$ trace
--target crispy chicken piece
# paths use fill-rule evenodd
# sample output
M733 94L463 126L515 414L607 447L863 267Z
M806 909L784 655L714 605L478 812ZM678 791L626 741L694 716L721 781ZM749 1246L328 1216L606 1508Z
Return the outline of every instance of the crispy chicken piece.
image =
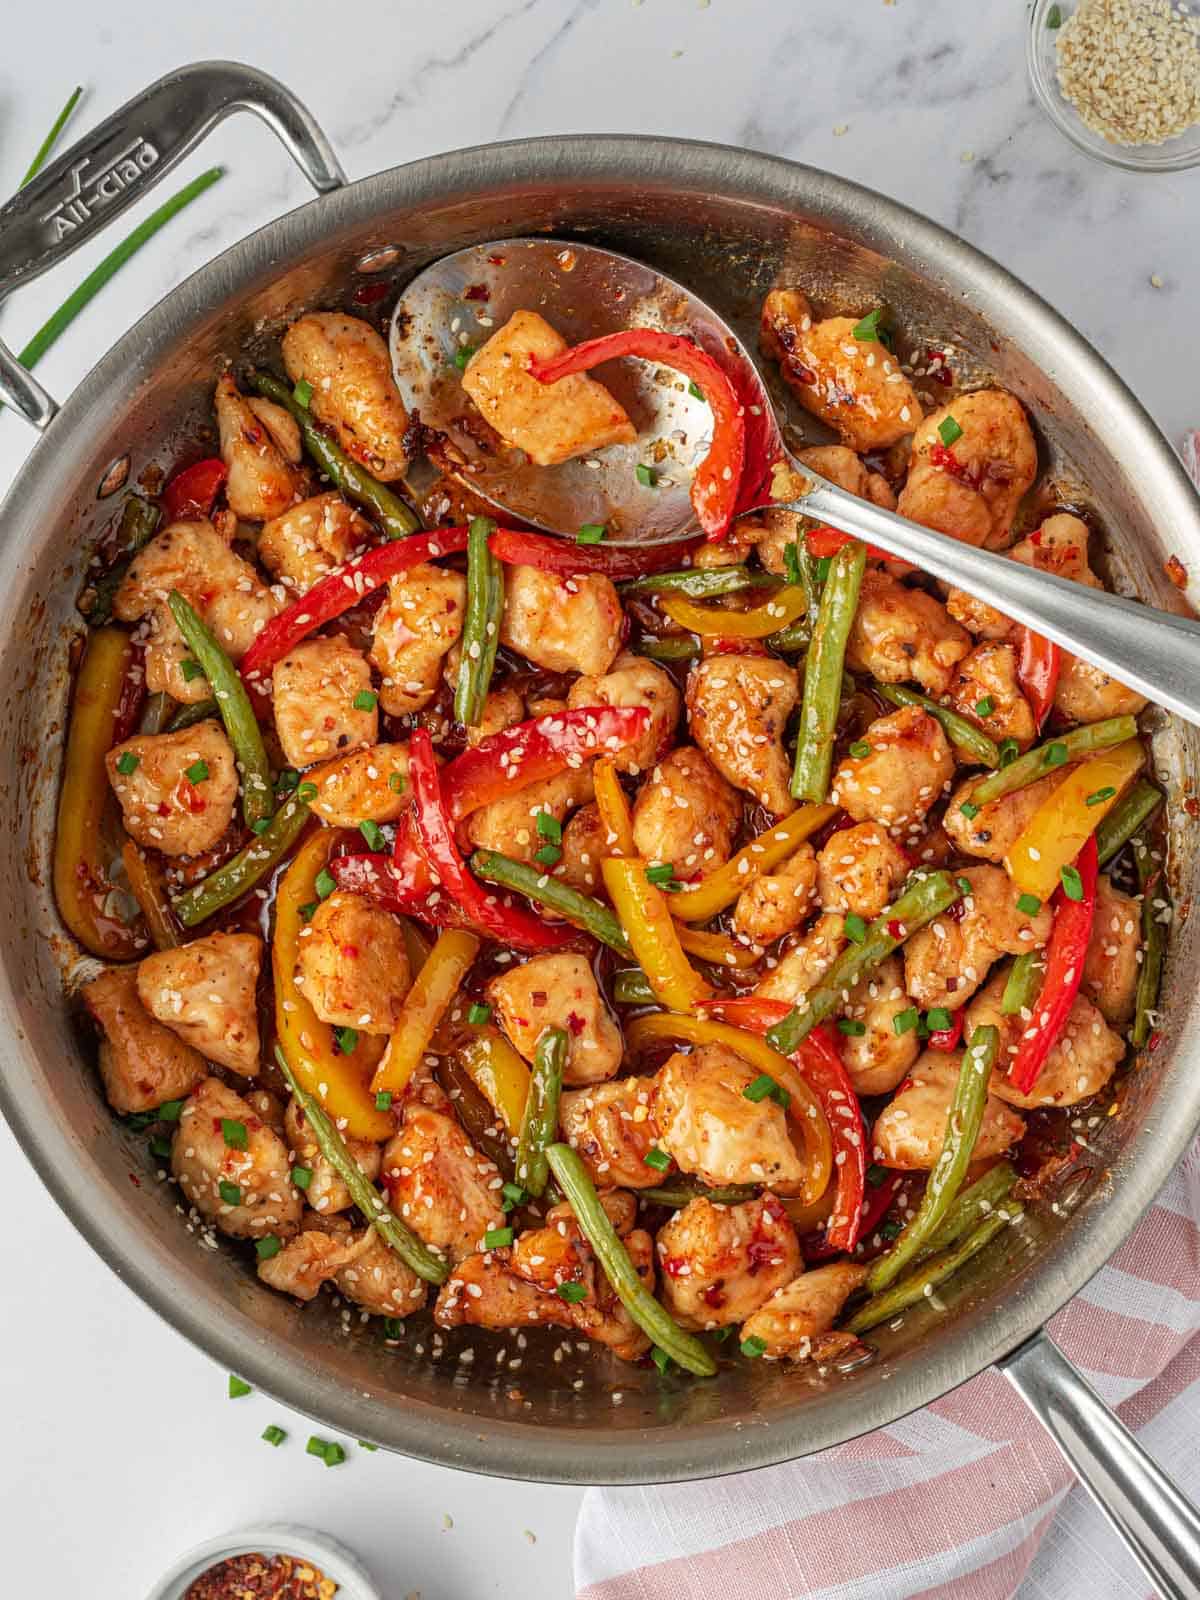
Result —
M901 1082L920 1054L920 1041L915 1027L897 1034L894 1018L911 1008L912 1003L904 987L901 957L895 954L888 957L850 989L844 1008L845 1018L864 1023L865 1033L840 1038L842 1060L856 1094L870 1096L888 1093Z
M145 1009L138 995L137 968L130 965L109 968L83 986L80 994L87 1009L104 1033L99 1048L99 1070L109 1104L120 1115L151 1111L167 1101L183 1098L206 1076L207 1067L200 1053L158 1022Z
M376 743L378 736L378 710L369 666L363 655L343 636L335 635L302 642L276 663L272 673L275 723L281 747L288 764L299 768Z
M365 321L339 312L307 313L292 324L282 339L283 362L293 384L305 380L312 386L310 409L318 421L332 427L342 448L376 476L388 482L403 477L408 464L404 440L409 418L393 379L389 354L383 338Z
M284 1122L284 1133L294 1164L308 1168L312 1174L304 1196L308 1206L321 1216L330 1216L348 1210L353 1202L344 1181L322 1153L309 1125L303 1109L293 1097L288 1100ZM373 1142L342 1134L343 1142L361 1172L372 1182L378 1179L381 1168L381 1148Z
M1043 948L1049 937L1054 916L1045 904L1032 916L1018 908L1019 892L1002 868L984 864L969 868L958 876L970 883L970 892L948 912L911 934L904 947L906 989L919 1007L955 1010L962 1006L986 980L991 966L1001 954L1018 954Z
M1106 1025L1099 1011L1082 993L1077 994L1062 1034L1052 1048L1032 1090L1023 1094L1009 1083L1007 1075L1012 1064L1019 1058L1023 1039L1034 1018L1031 1012L1013 1016L1003 1015L1001 1002L1008 973L998 973L971 1002L966 1015L967 1035L978 1026L995 1025L1000 1032L1000 1048L990 1084L991 1095L1019 1109L1072 1105L1095 1096L1106 1085L1125 1052L1125 1042Z
M658 758L670 748L681 710L681 697L673 679L664 669L653 662L623 651L604 676L580 676L569 690L567 704L572 709L598 705L621 707L646 707L650 713L650 724L640 738L612 757L619 771L634 774L650 769Z
M678 877L686 879L703 878L729 859L741 817L741 802L736 792L698 749L680 745L657 764L638 792L633 811L634 840L640 855L652 862L671 862Z
M701 661L689 676L686 693L690 731L693 738L720 774L737 787L748 792L778 819L790 814L797 806L789 791L790 764L783 748L784 727L798 697L797 672L771 656L720 654Z
M349 1251L346 1239L339 1235L315 1229L305 1228L287 1241L274 1255L257 1261L257 1274L260 1280L278 1292L290 1295L306 1303L311 1301L318 1295L323 1284L331 1280L346 1261Z
M334 1280L337 1291L373 1315L402 1318L422 1309L427 1297L428 1286L382 1239L372 1227L354 1234L344 1262L337 1270Z
M805 296L796 289L778 289L768 292L762 310L760 340L764 352L779 361L782 375L803 406L835 430L848 448L860 452L886 448L916 428L922 416L920 403L897 361L879 340L854 338L859 319L848 316L816 320Z
M963 660L949 690L949 704L998 742L1013 738L1023 751L1033 743L1037 730L1033 714L1019 686L1016 654L1009 644L997 642L985 642L975 647Z
M950 686L956 667L971 650L969 634L951 618L943 605L924 591L906 586L885 571L871 570L864 575L858 606L847 644L846 661L851 670L869 673L885 684L915 682L933 696L942 696Z
M263 528L257 544L257 553L262 562L293 596L301 595L370 540L371 526L338 492L326 492L301 501L270 520Z
M542 782L516 788L513 794L492 802L471 813L465 821L465 831L470 843L478 848L495 850L528 863L547 841L537 833L537 816L544 813L562 823L570 812L592 800L594 789L590 763L578 768L569 768Z
M855 1342L852 1334L829 1334L848 1297L865 1282L868 1268L850 1261L837 1261L804 1273L782 1287L741 1326L741 1339L759 1338L766 1346L762 1353L765 1359L798 1361L835 1359L838 1352Z
M483 416L508 444L520 449L538 466L549 466L619 443L635 443L637 433L623 407L602 384L585 374L574 374L547 386L528 373L530 358L548 360L568 349L566 340L538 313L520 309L469 359L461 384Z
M246 1077L256 1077L260 1066L260 1042L255 994L263 948L261 937L254 934L216 932L194 939L179 948L156 952L146 957L138 966L137 991L146 1010L209 1059Z
M643 1160L655 1143L655 1129L649 1113L655 1080L633 1076L564 1093L560 1102L560 1136L577 1151L597 1186L616 1185L632 1189L653 1187L663 1181L662 1174Z
M238 777L232 748L219 722L208 719L173 733L136 735L111 749L105 759L109 781L120 804L125 829L138 844L170 856L197 856L212 848L224 834L232 818L238 790Z
M238 390L232 376L226 373L217 382L214 398L222 458L228 470L225 488L228 505L240 519L264 522L281 514L294 501L301 481L289 460L290 431L274 418L278 407L252 406Z
M214 633L224 652L237 663L266 623L280 610L280 604L252 565L235 554L209 521L202 520L174 522L157 534L135 557L114 598L114 616L130 624L147 615L152 621L146 648L146 682L149 693L165 692L181 702L196 703L211 697L211 687L196 665L167 605L168 593L177 589Z
M408 786L408 746L401 743L379 743L339 756L306 772L306 779L317 787L317 795L310 801L311 809L330 826L355 828L366 819L381 823L397 820L407 808L411 798Z
M504 605L500 633L501 642L538 666L551 671L607 675L619 651L625 620L618 594L610 579L598 573L564 577L529 566L514 565L506 568Z
M1099 668L1063 649L1058 681L1053 702L1055 711L1068 723L1089 723L1121 715L1137 715L1148 703L1146 697L1121 684Z
M515 1274L507 1262L508 1251L490 1251L466 1256L439 1290L433 1314L435 1323L443 1328L471 1325L499 1331L545 1325L569 1328L574 1326L571 1307L557 1295L544 1292Z
M561 844L562 858L552 870L553 875L586 892L593 893L601 883L601 862L612 851L608 831L601 819L598 808L594 803L589 803L575 812L563 829Z
M876 822L866 822L835 832L816 858L820 903L826 911L851 912L869 921L879 916L892 899L907 875L909 868L908 857L893 841L885 828Z
M941 1153L948 1119L959 1075L962 1053L926 1051L919 1059L906 1083L876 1119L873 1134L873 1159L891 1168L903 1170L932 1170ZM981 1162L1002 1155L1023 1136L1025 1120L994 1094L989 1092L972 1160Z
M976 815L969 817L962 812L963 804L973 804L973 793L987 774L981 774L968 778L954 791L947 805L943 820L944 831L959 851L998 863L1002 861L1041 804L1062 781L1070 769L1064 766L1020 790L978 807Z
M1098 876L1092 934L1085 961L1081 986L1084 993L1095 1005L1110 1024L1122 1026L1130 1021L1134 1012L1141 948L1140 906L1137 900L1116 888L1106 873Z
M745 1098L744 1090L760 1074L732 1051L721 1045L704 1045L687 1054L675 1052L656 1075L651 1117L659 1131L659 1144L685 1172L696 1174L710 1187L736 1183L760 1183L786 1194L803 1182L804 1166L789 1136L786 1112L771 1098L756 1103Z
M188 1203L230 1237L261 1237L269 1233L286 1240L298 1231L303 1209L301 1194L292 1184L286 1146L277 1133L257 1117L249 1103L219 1080L210 1076L200 1083L184 1104L172 1146L171 1168ZM245 1149L226 1142L224 1123L239 1123L246 1129Z
M466 581L462 574L423 562L390 579L387 600L376 614L370 658L381 674L380 702L385 713L396 716L423 709L437 695L444 658L460 638L465 614Z
M536 957L507 969L489 982L487 992L498 1012L500 1023L517 1051L532 1062L540 1036L551 1026L565 1029L569 1042L563 1082L571 1086L595 1084L613 1077L619 1069L623 1050L621 1032L608 1011L587 958L577 954L556 953Z
M716 1205L699 1197L674 1214L659 1232L657 1246L665 1304L683 1328L708 1329L742 1323L803 1269L798 1240L784 1208L772 1193L758 1199L733 1205Z
M383 1181L392 1206L426 1244L448 1255L456 1264L480 1248L484 1234L505 1224L499 1196L503 1181L494 1163L475 1147L454 1117L418 1104L406 1107L402 1129L385 1145L382 1160Z
M773 873L762 874L751 882L739 895L734 910L733 923L735 932L756 943L766 945L796 929L806 920L816 900L817 878L817 860L811 845L804 843Z
M866 756L845 755L833 776L830 798L858 821L877 820L894 832L911 835L920 831L918 826L946 789L955 769L952 752L938 722L918 706L905 706L871 723L860 740L871 748Z
M853 450L841 445L826 445L806 448L798 452L797 460L839 487L884 509L895 510L896 496L887 479L880 473L869 468Z
M1007 552L1010 558L1028 566L1092 587L1102 587L1101 581L1092 573L1088 561L1088 526L1083 520L1069 513L1057 513L1047 518L1041 527L1019 541ZM947 597L947 609L976 637L991 640L1007 640L1019 626L997 609L959 589L951 588Z
M1009 391L993 388L962 395L925 418L914 434L909 475L897 501L900 514L972 545L995 549L1006 544L1017 506L1037 475L1037 447L1023 407ZM943 431L951 433L951 443L944 440Z
M792 1006L821 979L846 946L843 915L839 913L825 913L794 943L780 956L776 964L758 984L753 992L759 997L784 1001Z
M318 905L300 939L298 964L305 996L323 1022L369 1034L390 1034L402 1017L404 1000L412 983L402 927L392 914L362 897L345 891L334 891Z

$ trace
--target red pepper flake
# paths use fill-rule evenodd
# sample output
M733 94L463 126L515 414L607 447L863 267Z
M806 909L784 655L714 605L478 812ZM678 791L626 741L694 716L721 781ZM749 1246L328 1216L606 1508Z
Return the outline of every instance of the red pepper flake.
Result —
M287 1555L266 1556L260 1553L248 1553L227 1558L207 1569L186 1590L183 1600L333 1600L339 1586L306 1559Z
M1164 1039L1161 1030L1155 1029L1149 1037L1147 1044L1148 1051L1152 1053L1158 1049Z
M1184 799L1183 806L1186 813L1193 819L1200 817L1200 800L1193 796L1189 796Z
M667 1276L675 1278L684 1274L687 1269L687 1263L685 1258L678 1256L668 1256L662 1259L662 1270Z
M1189 581L1187 570L1178 557L1172 554L1164 564L1165 573L1173 585L1180 590L1186 590Z
M577 1036L583 1033L585 1026L585 1019L576 1012L571 1012L567 1018L567 1026L569 1030L573 1035Z
M507 264L507 257L501 254L492 254L487 259L489 264L496 266L502 266Z
M464 290L463 297L466 301L479 302L487 302L490 298L490 290L487 285L481 283L470 285Z
M530 995L531 1004L537 1007L544 1007L547 1002L547 991L533 991Z
M887 930L890 937L894 939L899 940L904 937L904 930L903 925L899 919L892 918L887 922Z
M968 467L959 461L952 449L938 442L931 447L929 459L931 464L939 468L957 480L978 489L977 475Z
M718 1309L724 1306L727 1298L721 1285L722 1281L705 1289L702 1297L705 1303L711 1308Z
M368 305L376 303L385 298L391 290L391 285L386 281L362 284L355 289L353 299L356 304L363 305Z

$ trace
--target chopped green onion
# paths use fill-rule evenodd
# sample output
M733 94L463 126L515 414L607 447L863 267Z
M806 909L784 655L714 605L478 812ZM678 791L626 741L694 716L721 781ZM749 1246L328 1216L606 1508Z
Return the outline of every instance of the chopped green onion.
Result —
M387 841L378 823L371 819L365 819L359 825L359 830L370 850L375 852L384 851L387 847Z
M279 1446L287 1439L287 1432L276 1424L270 1424L263 1431L261 1439L275 1447Z
M507 1247L512 1245L514 1238L514 1231L512 1227L503 1227L486 1231L483 1238L483 1248L487 1250Z
M340 1054L347 1055L353 1052L357 1044L359 1035L355 1028L343 1026L334 1028L334 1038Z
M770 1097L786 1109L790 1099L787 1091L769 1074L764 1073L755 1078L743 1091L743 1097L756 1104Z
M963 431L953 416L948 415L938 426L938 433L943 445L948 447L953 445L962 435Z
M121 775L129 775L140 765L140 757L132 752L126 751L117 759L116 768Z
M988 717L995 711L995 702L993 696L987 695L975 703L975 712L981 717Z
M293 397L298 405L306 409L310 407L313 395L313 386L307 379L300 379L293 388Z
M1055 30L1061 27L1062 23L1062 15L1060 5L1054 4L1048 10L1045 23L1046 29Z
M741 1341L740 1346L741 1354L750 1359L755 1359L762 1356L767 1347L766 1341L759 1336L750 1336Z
M794 542L784 546L783 555L786 576L790 584L799 586L803 584L804 578L800 552L797 544Z
M302 1191L306 1191L310 1186L314 1171L309 1167L297 1165L291 1169L291 1179L294 1185Z
M1091 807L1110 799L1116 794L1116 789L1110 786L1106 786L1088 795L1085 801L1086 806Z
M258 1260L269 1260L279 1253L282 1248L282 1241L276 1235L268 1235L256 1241L255 1247Z
M501 1188L502 1202L502 1209L507 1212L519 1205L523 1204L528 1198L527 1191L521 1186L507 1181Z
M582 1283L574 1282L566 1282L557 1286L555 1292L563 1300L569 1304L578 1304L587 1297L587 1289Z
M695 398L702 400L705 398L703 391L694 381L689 381L688 386L688 393Z
M652 1361L661 1374L665 1376L672 1363L672 1358L656 1344L650 1351Z
M866 1034L866 1024L860 1020L850 1019L840 1019L836 1025L839 1032L846 1036L853 1037L859 1037Z
M581 526L576 537L576 543L583 545L592 545L599 544L605 538L606 526L602 524L595 524L589 523Z
M970 881L962 875L955 879L956 884L960 891L965 896L970 896L972 893L972 887Z
M370 690L360 690L353 698L352 705L355 710L369 712L375 709L377 704L377 696L375 692Z
M818 559L816 566L816 575L818 583L824 583L828 577L832 564L833 557L822 557Z
M336 888L336 882L331 874L327 869L323 868L316 878L314 885L319 898L323 900L329 897Z
M383 1329L385 1340L399 1340L404 1336L405 1328L404 1319L388 1317L383 1319Z
M398 794L404 792L406 785L406 780L398 771L391 771L388 777L388 786L391 791Z
M554 815L546 811L539 811L536 817L536 830L539 836L557 844L561 842L562 834L562 824Z
M256 820L251 826L251 831L259 837L269 831L272 826L273 821L273 817L264 817Z
M902 1231L903 1225L900 1221L893 1219L888 1219L882 1225L879 1230L882 1237L889 1242L895 1240Z
M562 859L563 852L560 846L552 843L547 843L534 852L533 861L550 869Z
M665 1172L671 1164L671 1158L666 1152L658 1148L652 1148L643 1157L644 1164L660 1172Z
M171 1154L171 1144L169 1140L156 1135L150 1142L149 1148L152 1154L161 1159L167 1159Z
M1006 767L1020 755L1020 747L1018 741L1014 738L1010 737L1003 740L998 747L999 753L999 764L1001 768Z
M457 349L453 358L453 363L459 372L464 372L476 349L468 344Z
M958 808L961 814L970 820L974 819L979 813L980 807L968 801L963 801Z
M1039 898L1027 892L1023 892L1018 897L1016 904L1018 910L1024 914L1030 916L1036 915L1041 910L1041 902Z
M865 1176L867 1184L873 1188L880 1188L889 1176L889 1170L880 1164L872 1163L868 1166Z
M865 921L860 915L852 913L846 916L844 920L844 932L847 939L856 944L862 944L865 940L867 932L867 925Z
M849 746L849 755L855 759L865 759L871 752L871 746L869 742L865 741L856 741Z
M473 1002L468 1009L467 1018L469 1023L476 1026L484 1025L491 1019L492 1009L489 1004L481 1002Z
M376 1093L375 1100L375 1106L378 1111L385 1112L391 1110L393 1103L393 1091L381 1090Z
M1046 747L1043 757L1043 765L1052 768L1066 763L1069 758L1069 749L1065 743L1055 741Z
M657 886L667 886L675 880L675 874L673 864L669 863L662 863L647 868L645 874L647 881Z
M279 773L274 786L277 796L284 796L296 790L300 782L300 776L298 770L291 768L285 768Z
M303 922L309 922L318 908L318 902L307 902L299 907L299 914Z
M1060 877L1064 893L1068 899L1079 902L1083 899L1083 886L1081 877L1075 866L1066 865L1061 868Z
M917 1026L919 1019L919 1013L915 1007L909 1007L893 1016L893 1027L895 1035L900 1036Z
M296 791L296 797L300 802L308 803L317 798L318 788L316 784L310 781L301 782Z
M230 1148L244 1150L248 1149L248 1138L246 1125L242 1122L237 1120L221 1118L221 1129L225 1145Z
M171 1100L162 1104L158 1109L157 1114L159 1120L170 1122L179 1121L184 1104L184 1100Z
M930 1032L942 1032L950 1030L953 1026L953 1022L950 1012L945 1008L938 1008L929 1009L925 1019Z
M363 1439L359 1439L357 1443L360 1448L372 1453L377 1452L379 1447L375 1444Z
M852 336L855 340L864 341L879 341L880 336L879 327L883 314L883 309L878 307L858 321L852 331Z
M239 1377L230 1374L228 1378L228 1397L234 1399L243 1397L252 1393L252 1387Z
M652 487L656 485L658 477L656 469L646 464L638 464L635 470L636 479L641 486Z
M240 1186L225 1180L219 1180L218 1185L219 1198L225 1203L232 1206L240 1205L242 1200L242 1192Z
M189 658L185 658L180 663L180 671L185 682L190 682L203 675L203 670L196 660Z

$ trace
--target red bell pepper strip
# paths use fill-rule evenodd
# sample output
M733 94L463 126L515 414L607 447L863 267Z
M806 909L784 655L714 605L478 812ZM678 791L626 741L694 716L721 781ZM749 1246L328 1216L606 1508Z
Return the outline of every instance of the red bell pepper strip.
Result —
M120 695L113 720L111 744L115 746L130 738L137 730L147 695L146 682L145 649L143 644L135 642L132 647L132 653L127 670L121 684Z
M1009 1070L1009 1081L1020 1093L1027 1094L1033 1089L1051 1051L1065 1027L1079 989L1094 920L1098 866L1097 844L1093 834L1085 843L1075 863L1083 891L1080 900L1069 899L1060 885L1053 898L1054 920L1046 957L1045 973L1030 1027L1022 1034L1018 1052Z
M1017 669L1019 685L1030 707L1036 726L1040 729L1053 704L1060 670L1061 654L1059 646L1025 627L1018 629L1018 662Z
M452 761L442 773L442 791L449 814L456 821L483 806L557 774L587 758L609 755L639 739L649 725L650 713L647 707L619 707L596 705L545 714L490 735Z
M694 342L679 335L643 328L632 328L585 342L547 360L530 360L529 371L539 382L552 383L571 374L583 372L614 358L632 356L665 365L683 374L701 389L713 415L713 435L709 450L694 476L691 491L692 504L702 529L711 541L725 536L737 505L746 452L745 410L723 368Z
M328 863L328 869L339 889L362 896L389 912L414 918L439 928L463 928L469 926L469 921L451 897L436 888L422 856L420 860L420 870L416 879L395 864L393 859L378 853L358 853L333 857Z
M167 483L162 494L163 508L167 522L204 519L209 517L217 495L227 478L227 468L220 458L207 458L179 471Z
M465 550L468 530L464 527L453 527L376 546L342 564L266 624L242 659L239 670L250 694L262 704L274 664L318 628L340 616L394 576L419 563Z
M848 543L857 541L855 536L829 526L824 525L806 531L805 538L809 554L816 559L831 557L836 554ZM900 560L885 551L868 543L866 547L868 559L889 561Z
M417 727L411 735L409 747L409 779L413 789L415 836L439 885L438 900L448 897L474 927L511 949L536 952L558 949L579 940L579 931L569 925L551 926L520 906L505 905L493 889L484 887L467 869L455 841L453 824L445 800L429 730Z
M860 1104L832 1038L822 1026L814 1027L791 1057L818 1098L831 1130L834 1151L835 1195L833 1210L826 1226L825 1243L831 1253L853 1251L862 1235L866 1172L866 1141ZM698 1010L753 1032L763 1033L783 1019L790 1009L785 1003L752 996L702 1002Z
M959 1048L962 1038L964 1022L963 1012L960 1010L954 1014L951 1027L944 1030L934 1030L930 1032L927 1042L928 1048L949 1053Z
M615 581L639 577L680 566L703 541L697 539L635 547L584 546L567 537L549 536L532 532L501 529L490 535L489 548L498 559L509 565L525 565L566 576L588 573L600 573Z
M861 1212L859 1227L859 1241L867 1241L880 1226L895 1202L907 1175L899 1171L888 1171L878 1187L867 1186ZM821 1232L801 1236L800 1245L806 1265L826 1260L840 1252L831 1246L826 1235Z

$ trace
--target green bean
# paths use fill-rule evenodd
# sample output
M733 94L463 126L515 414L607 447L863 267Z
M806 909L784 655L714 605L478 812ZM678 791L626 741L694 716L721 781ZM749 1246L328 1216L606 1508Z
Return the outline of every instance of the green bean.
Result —
M866 546L857 541L845 545L833 558L821 598L819 610L805 665L803 698L791 790L793 798L818 803L827 800L841 693L841 683L847 642L854 618L866 562Z
M1161 897L1154 891L1163 884L1162 875L1156 871L1147 845L1140 839L1135 846L1138 877L1142 894L1141 917L1142 949L1135 994L1135 1012L1129 1040L1138 1049L1146 1045L1154 1029L1153 1014L1157 1004L1165 956L1167 928L1156 913L1155 898L1165 898L1165 886Z
M919 1208L890 1249L873 1264L867 1280L867 1288L874 1294L889 1286L914 1259L945 1222L970 1164L987 1104L989 1083L999 1046L999 1029L992 1024L975 1029L962 1059L953 1099L948 1114L941 1152L927 1182Z
M577 1153L564 1143L554 1143L546 1151L550 1167L600 1265L633 1321L662 1351L684 1369L698 1376L714 1376L717 1369L714 1358L697 1339L680 1329L668 1312L643 1285L626 1249L617 1234Z
M757 1186L749 1185L732 1185L712 1187L682 1182L673 1184L637 1190L640 1199L674 1209L682 1209L695 1199L702 1198L719 1205L729 1205L741 1203L756 1197L760 1192Z
M557 1139L559 1103L568 1048L568 1036L562 1028L548 1028L540 1037L536 1046L529 1091L520 1129L515 1164L516 1181L534 1198L542 1197L549 1179L549 1165L544 1151Z
M1030 951L1017 956L1008 974L1001 1002L1001 1014L1007 1016L1019 1015L1032 1009L1040 991L1045 972L1045 960L1040 953Z
M882 698L898 706L920 706L939 722L951 743L974 760L991 768L998 768L1001 760L998 746L986 733L955 711L926 696L896 685L876 683L872 686Z
M172 900L173 910L185 927L194 927L238 899L272 871L282 859L304 827L310 814L308 804L292 793L271 819L269 827L219 868Z
M919 1262L949 1247L972 1230L1005 1200L1017 1180L1017 1173L1009 1162L1001 1162L992 1167L957 1197L941 1225L917 1253L915 1260Z
M848 944L821 981L766 1034L767 1042L781 1054L790 1055L815 1026L845 1005L846 992L920 927L931 921L962 896L954 875L940 870L912 882L883 914L868 926L862 944Z
M111 620L116 593L123 582L134 557L156 533L160 519L160 512L156 506L136 495L130 495L124 503L118 534L122 554L85 594L88 604L86 609L81 605L90 624L96 627L103 626Z
M653 595L660 592L678 593L694 599L705 599L754 588L772 588L780 586L782 579L770 574L753 572L742 564L719 568L683 570L653 574L619 583L617 587L622 597L633 595Z
M929 1298L935 1288L952 1276L1006 1227L1023 1216L1023 1206L1012 1204L994 1212L982 1222L956 1247L930 1259L916 1271L864 1303L844 1325L846 1331L861 1334Z
M431 1250L390 1208L377 1188L362 1171L335 1124L315 1097L303 1087L293 1072L281 1047L277 1044L274 1050L277 1062L322 1154L343 1181L356 1207L384 1241L423 1281L438 1286L449 1276L449 1263Z
M466 588L466 608L461 641L461 652L454 704L455 719L467 727L476 727L480 723L495 664L504 600L504 584L502 564L489 548L489 539L496 526L494 519L482 516L471 519L468 531Z
M657 1004L657 999L642 969L635 967L618 970L613 976L613 998L618 1004L641 1005Z
M1153 814L1163 802L1163 793L1144 778L1139 777L1106 814L1095 832L1099 867L1105 866Z
M791 545L794 561L788 562L785 555L785 566L794 567L795 580L804 588L807 601L807 620L810 637L815 630L819 613L821 590L818 578L818 563L809 550L805 533Z
M213 634L182 594L173 589L168 596L168 605L184 639L210 684L241 774L243 817L248 827L271 816L274 799L269 763L260 729L241 677Z
M811 629L807 618L801 618L765 638L764 643L771 649L779 653L790 653L805 649L809 644L811 637Z
M660 661L677 661L698 659L702 653L699 641L693 634L660 637L642 636L633 646L634 653L649 659Z
M208 698L200 702L182 705L176 710L168 725L168 731L173 732L186 728L206 719L219 716L219 708L215 699Z
M624 957L629 958L633 952L623 929L612 911L600 901L577 890L544 870L490 850L475 850L468 864L477 877L524 895L579 927Z
M1119 716L1076 728L1026 752L1008 765L992 773L976 786L970 796L971 805L982 806L1030 785L1048 773L1085 756L1117 745L1137 736L1137 722L1133 716Z
M390 539L399 539L420 531L422 526L419 516L403 499L351 458L318 424L307 406L301 405L290 386L270 374L256 370L249 377L250 386L267 398L287 409L299 424L305 446L325 474L342 494L372 515Z

